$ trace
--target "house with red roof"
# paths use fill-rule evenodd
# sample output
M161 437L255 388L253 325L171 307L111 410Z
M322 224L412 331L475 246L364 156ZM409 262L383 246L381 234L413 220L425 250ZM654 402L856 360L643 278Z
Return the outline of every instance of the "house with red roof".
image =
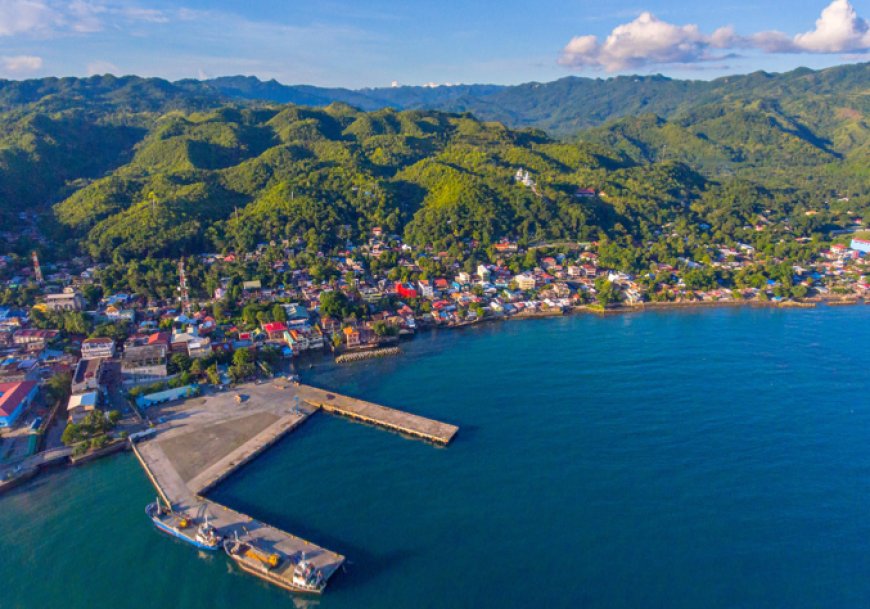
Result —
M417 290L409 284L404 284L400 282L396 282L395 287L396 292L400 297L405 298L417 298L418 294Z
M270 340L284 340L288 327L284 322L270 322L262 324L262 328Z
M7 383L0 383L0 428L7 428L12 426L15 422L32 403L38 392L38 384L34 381L26 381Z

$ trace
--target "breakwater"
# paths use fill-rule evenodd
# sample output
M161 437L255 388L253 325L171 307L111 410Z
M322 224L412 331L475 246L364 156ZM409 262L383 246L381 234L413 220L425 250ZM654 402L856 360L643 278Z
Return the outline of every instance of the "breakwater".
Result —
M361 351L350 352L339 355L335 358L335 363L347 363L372 359L400 355L402 350L398 347L390 347Z

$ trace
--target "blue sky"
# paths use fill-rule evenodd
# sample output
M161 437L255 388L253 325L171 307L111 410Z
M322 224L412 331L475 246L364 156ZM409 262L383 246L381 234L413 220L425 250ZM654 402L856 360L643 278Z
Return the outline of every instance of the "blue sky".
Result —
M707 78L756 70L783 71L799 66L819 67L870 59L870 0L724 0L714 3L691 0L510 0L494 1L450 0L329 0L167 1L159 0L0 0L0 77L19 78L107 73L158 76L174 79L247 73L284 82L348 87L389 86L394 80L402 84L548 81L572 74L603 77L623 73L661 73L680 78Z

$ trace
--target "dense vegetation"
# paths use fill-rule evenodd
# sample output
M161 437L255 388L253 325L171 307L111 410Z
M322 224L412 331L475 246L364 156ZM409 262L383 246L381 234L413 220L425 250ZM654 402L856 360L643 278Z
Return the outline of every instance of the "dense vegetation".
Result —
M673 220L688 199L702 192L703 180L684 166L675 163L643 164L622 162L599 145L559 143L538 132L513 132L500 125L436 112L382 110L367 114L337 103L321 110L295 107L220 109L212 112L163 114L137 146L130 161L98 179L89 181L53 208L63 231L95 259L118 262L134 259L174 257L208 251L249 251L262 242L300 238L300 246L314 252L366 237L374 226L405 237L411 243L445 249L472 239L486 245L506 236L529 241L597 238L602 231L624 232ZM577 188L592 185L609 191L609 202L574 197ZM516 184L512 177L519 166L530 169L538 183L536 190Z
M801 70L781 75L755 74L707 82L675 81L661 77L596 80L574 78L516 87L400 88L352 92L280 85L239 78L171 83L157 79L100 77L0 83L0 218L6 228L23 227L21 212L36 214L33 224L50 238L39 249L48 259L82 253L113 264L109 272L122 273L128 264L145 265L134 280L158 295L175 258L210 251L249 251L258 244L285 240L312 257L309 264L317 274L316 253L362 240L377 225L415 245L455 251L472 243L483 249L504 236L527 243L605 239L628 248L676 230L691 236L705 231L723 242L747 237L756 221L787 222L793 235L810 237L868 211L870 184L868 63L816 72ZM316 105L343 97L362 106L444 106L561 133L590 125L600 125L561 141L532 128L518 131L471 116L428 110L358 110L341 102L314 108L227 99L269 97L282 101L303 100ZM512 177L519 166L530 170L537 187L519 186ZM8 246L24 254L33 244L22 229L21 240ZM600 197L575 197L576 188L595 188Z

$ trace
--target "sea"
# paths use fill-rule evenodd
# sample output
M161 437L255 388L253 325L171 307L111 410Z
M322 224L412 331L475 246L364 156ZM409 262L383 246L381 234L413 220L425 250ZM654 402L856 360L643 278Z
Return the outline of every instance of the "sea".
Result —
M198 551L156 531L142 511L155 493L135 459L127 454L41 476L0 499L0 609L216 609L310 607L327 609L460 608L740 609L865 608L870 603L870 306L805 309L727 308L515 321L425 333L402 344L402 356L340 366L314 359L300 370L307 382L457 424L461 429L453 444L443 448L320 413L214 491L215 499L347 556L346 568L336 574L322 599L301 599L242 573L221 554Z

